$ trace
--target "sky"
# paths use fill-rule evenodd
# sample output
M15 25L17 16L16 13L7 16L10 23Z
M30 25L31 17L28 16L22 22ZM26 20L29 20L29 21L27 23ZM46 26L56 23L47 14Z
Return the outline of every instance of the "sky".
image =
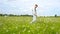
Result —
M24 15L29 14L27 15L32 15L32 7L35 5L33 4L38 4L37 13L38 16L54 16L56 13L59 17L60 15L60 0L0 0L0 14L9 14L20 15Z

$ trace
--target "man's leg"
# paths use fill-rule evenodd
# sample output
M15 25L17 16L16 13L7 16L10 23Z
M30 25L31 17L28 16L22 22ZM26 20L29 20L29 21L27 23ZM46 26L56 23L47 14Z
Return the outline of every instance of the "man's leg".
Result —
M36 21L36 17L37 16L33 15L33 20L30 22L32 23Z

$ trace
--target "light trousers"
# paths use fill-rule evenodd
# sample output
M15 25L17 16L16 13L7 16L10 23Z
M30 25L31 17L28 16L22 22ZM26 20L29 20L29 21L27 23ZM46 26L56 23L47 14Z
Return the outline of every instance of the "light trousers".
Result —
M37 15L33 15L33 19L32 19L31 23L35 22L37 17L35 16Z

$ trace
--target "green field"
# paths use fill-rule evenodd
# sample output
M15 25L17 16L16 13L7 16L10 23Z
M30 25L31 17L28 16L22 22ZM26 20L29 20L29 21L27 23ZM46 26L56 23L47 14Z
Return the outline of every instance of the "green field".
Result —
M60 17L38 17L36 22L31 24L30 22L32 21L32 17L24 16L16 17L18 16L7 16L9 17L0 16L0 34L60 34Z

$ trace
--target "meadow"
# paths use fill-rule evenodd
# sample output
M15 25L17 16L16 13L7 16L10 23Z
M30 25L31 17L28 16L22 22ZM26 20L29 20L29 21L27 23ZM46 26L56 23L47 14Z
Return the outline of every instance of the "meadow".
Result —
M19 16L21 17L15 16L9 16L3 17L5 16L0 16L0 34L60 34L60 17L38 17L36 22L32 23L29 23L32 21L32 17L26 16Z

